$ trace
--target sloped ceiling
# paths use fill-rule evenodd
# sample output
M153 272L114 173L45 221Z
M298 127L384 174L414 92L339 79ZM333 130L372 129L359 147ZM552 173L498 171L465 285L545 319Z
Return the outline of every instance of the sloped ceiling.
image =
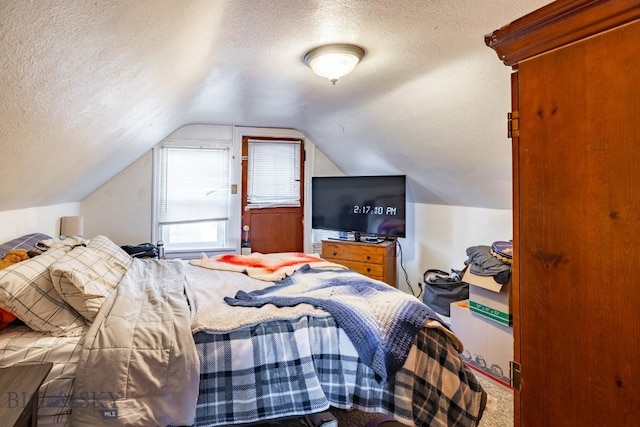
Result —
M126 0L0 0L0 174L0 211L82 200L176 129L190 123L293 128L300 130L347 174L407 173L413 202L509 209L511 205L510 141L506 138L506 113L509 109L509 70L483 42L484 35L549 2L538 0L392 0ZM301 59L309 49L332 42L353 43L365 48L367 54L356 70L333 85L314 75Z

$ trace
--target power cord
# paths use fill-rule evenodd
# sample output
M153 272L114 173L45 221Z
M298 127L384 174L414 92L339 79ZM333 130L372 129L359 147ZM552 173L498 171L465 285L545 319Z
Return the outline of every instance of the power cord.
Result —
M417 296L416 295L408 277L408 274L404 266L402 248L398 239L395 240L395 241L398 248L398 255L400 259L400 266L402 270L404 273L405 278L405 282L408 286L413 296L414 296L419 299L422 295L423 291L422 283L420 281L418 284L419 292Z

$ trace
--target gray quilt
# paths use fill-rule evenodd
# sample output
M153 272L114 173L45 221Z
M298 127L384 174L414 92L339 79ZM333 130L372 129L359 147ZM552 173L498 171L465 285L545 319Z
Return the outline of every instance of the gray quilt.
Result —
M72 425L128 426L135 425L146 426L193 425L198 392L199 361L190 328L190 313L184 294L184 265L180 262L160 262L150 259L134 259L132 266L119 284L117 291L103 305L84 339L74 388Z

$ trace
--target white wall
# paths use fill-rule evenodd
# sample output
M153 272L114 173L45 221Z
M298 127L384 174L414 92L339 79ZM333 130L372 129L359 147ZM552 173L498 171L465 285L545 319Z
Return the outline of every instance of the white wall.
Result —
M153 167L152 154L150 151L82 202L0 212L0 219L3 225L0 231L0 243L29 233L42 232L56 237L59 232L59 219L63 216L84 215L85 237L89 238L102 233L121 245L152 241L152 183ZM464 267L467 246L488 245L497 240L510 240L512 236L512 210L502 210L407 203L407 238L399 239L402 251L398 253L398 288L410 292L408 282L416 293L424 271L429 268L437 268L447 271L452 268L459 269ZM308 173L317 176L340 175L344 174L325 155L309 142L307 155ZM312 252L311 232L307 230L305 241L305 251Z
M147 242L155 242L152 227L153 153L150 151L83 201L81 206L85 225L85 236L106 235L119 245ZM173 139L234 142L234 150L235 166L232 170L232 184L237 184L241 189L241 144L243 135L275 137L286 137L305 138L300 132L290 129L259 128L207 125L187 125L177 130L165 139ZM231 237L231 246L240 249L240 218L241 214L240 191L231 202L235 205L235 215L232 219L231 230L237 230L237 235ZM315 145L306 139L305 144L309 173L313 173ZM320 159L321 164L326 164L327 160L323 160L321 154ZM308 180L306 190L308 191L310 180ZM310 234L310 227L304 234ZM322 167L331 170L328 166Z
M61 216L84 215L84 236L89 238L101 234L108 236L119 245L152 241L152 191L153 159L152 152L148 152L82 202L0 212L0 220L4 226L0 229L0 243L32 232L41 232L54 236L59 235L59 220ZM410 293L410 284L416 294L424 271L429 268L437 268L447 271L452 268L459 269L464 267L467 246L488 245L497 240L510 240L512 236L512 210L502 210L407 203L407 238L399 239L401 249L398 253L398 288ZM342 171L309 141L307 149L307 166L308 176L343 175ZM311 231L305 230L305 251L312 252ZM233 136L236 141L243 132L255 133L261 130L253 128L243 128ZM204 130L200 124L187 129L192 135L201 134ZM184 138L185 128L173 134ZM270 136L278 130L262 130Z
M418 283L422 281L422 275L426 269L435 268L448 271L452 268L459 270L463 268L466 258L466 249L471 246L482 245L489 245L496 240L512 240L512 211L479 208L407 203L407 238L399 239L401 251L397 250L397 283L399 288L411 294L411 286L416 295L419 293ZM322 153L315 149L315 176L328 176L343 175L345 174ZM314 237L315 242L333 236L337 237L337 233L319 231Z
M151 150L84 200L81 205L82 213L84 217L84 226L85 236L89 238L99 235L105 235L119 245L151 242L152 182L153 158Z
M47 234L53 237L59 236L60 224L60 217L65 216L75 216L80 215L81 211L80 203L67 203L55 205L5 211L0 211L0 243L28 234L39 232Z
M0 243L29 233L40 232L54 236L58 235L60 217L84 214L85 238L101 234L107 235L118 244L138 243L150 240L151 232L151 153L148 153L83 202L81 213L80 202L0 212L0 222L4 225L0 230ZM452 268L459 269L464 267L467 246L490 245L494 240L512 240L512 211L409 203L407 207L407 238L399 240L401 247L397 258L398 288L410 293L408 282L416 293L424 271L429 268L437 268L447 271Z
M345 176L344 172L335 165L326 155L316 148L314 151L313 166L313 176Z
M410 293L402 266L406 269L409 284L413 287L414 293L418 293L418 283L422 281L422 275L426 269L435 268L448 271L452 268L462 269L467 258L466 249L471 246L490 245L497 240L512 240L512 211L491 209L407 203L407 238L399 240L402 258L398 252L398 287Z

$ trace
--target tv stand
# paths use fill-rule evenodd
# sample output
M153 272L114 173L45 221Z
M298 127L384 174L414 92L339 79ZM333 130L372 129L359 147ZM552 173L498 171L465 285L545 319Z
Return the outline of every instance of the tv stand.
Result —
M396 287L396 242L385 240L378 242L360 242L349 240L337 239L339 240L322 240L322 258L328 261L343 265L350 269L362 274L368 277L385 282L391 286Z

